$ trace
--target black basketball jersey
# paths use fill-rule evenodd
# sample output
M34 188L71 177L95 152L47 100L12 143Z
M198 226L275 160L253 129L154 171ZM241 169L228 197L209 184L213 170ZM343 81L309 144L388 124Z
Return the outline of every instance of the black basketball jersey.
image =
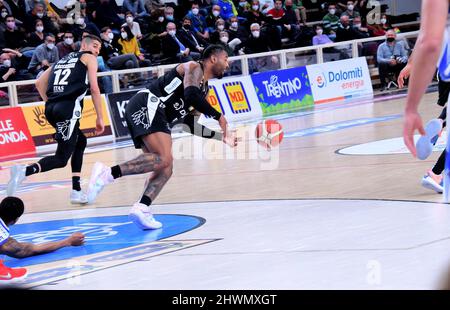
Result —
M187 116L190 110L191 106L188 106L184 97L184 88L183 77L177 72L176 67L160 77L150 85L149 90L154 94L160 98L163 107L165 111L166 117L169 124L173 125L183 120L183 118ZM208 88L207 83L203 83L200 87L201 95L206 96Z
M70 102L81 101L84 97L89 87L89 82L87 72L87 67L81 60L82 55L90 52L72 52L60 60L53 66L49 80L47 91L48 103L68 101Z

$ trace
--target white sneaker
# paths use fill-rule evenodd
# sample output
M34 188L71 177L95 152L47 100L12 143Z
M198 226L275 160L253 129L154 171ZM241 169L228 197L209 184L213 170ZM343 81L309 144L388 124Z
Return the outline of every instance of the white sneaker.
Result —
M13 165L15 166L11 167L10 174L10 181L8 182L7 191L7 196L13 196L21 184L25 179L26 178L25 174L26 170L26 166L24 165Z
M434 191L438 193L443 193L443 186L435 181L427 174L422 178L421 185L426 188Z
M72 204L86 204L88 203L88 199L86 194L82 191L73 190L71 191L70 200Z
M162 223L155 220L150 210L150 207L145 205L141 203L135 203L131 209L129 215L130 220L131 220L140 228L144 230L153 229L158 229L162 227Z
M103 164L104 163L97 162L94 166L92 171L88 189L87 197L88 199L88 203L93 203L99 194L103 189L105 185L112 183L114 179L111 173L111 168Z
M425 129L425 135L420 137L416 143L417 157L418 159L423 160L427 159L433 151L434 144L436 143L439 134L442 129L443 122L439 119L432 119L426 124Z

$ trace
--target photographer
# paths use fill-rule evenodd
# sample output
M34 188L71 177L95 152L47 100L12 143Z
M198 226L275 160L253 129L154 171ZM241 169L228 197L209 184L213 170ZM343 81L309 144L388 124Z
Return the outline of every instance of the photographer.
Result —
M391 29L386 32L386 42L383 43L378 47L377 58L379 73L382 89L386 89L387 86L386 79L390 73L394 73L396 79L401 70L405 67L408 61L408 53L406 49L404 44L396 40L397 36L394 30Z

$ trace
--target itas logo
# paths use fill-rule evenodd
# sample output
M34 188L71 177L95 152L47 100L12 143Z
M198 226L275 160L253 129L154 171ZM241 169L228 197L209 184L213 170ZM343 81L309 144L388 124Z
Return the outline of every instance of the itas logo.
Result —
M239 81L235 82L225 83L224 82L223 87L226 95L231 109L234 114L245 113L251 111L251 107L246 94L243 84Z
M209 90L206 98L209 104L217 111L224 115L225 115L225 112L219 99L215 86L210 85L212 86L209 86Z
M34 117L33 121L41 127L45 127L49 125L49 124L45 116L45 108L40 106L36 106L33 110Z
M264 81L262 82L265 87L268 97L280 98L283 96L290 96L296 94L302 90L302 84L301 79L297 77L293 79L289 79L286 81L278 81L278 76L273 75L270 77L270 81Z
M28 141L28 139L26 135L22 130L18 130L16 131L12 123L12 120L8 119L6 120L0 120L0 145L5 145L11 143L16 143L24 141Z

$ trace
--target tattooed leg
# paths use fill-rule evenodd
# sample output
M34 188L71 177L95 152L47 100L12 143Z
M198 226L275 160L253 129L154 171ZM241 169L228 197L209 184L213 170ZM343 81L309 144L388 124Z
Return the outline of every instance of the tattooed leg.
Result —
M153 153L143 153L134 159L119 165L123 176L129 175L140 174L146 173L154 171L159 171L167 166L162 160L161 156L157 154Z
M167 168L160 172L156 174L151 176L147 181L145 185L145 188L144 195L148 196L153 202L157 196L160 192L171 176L172 174L172 169L171 166L169 170Z

